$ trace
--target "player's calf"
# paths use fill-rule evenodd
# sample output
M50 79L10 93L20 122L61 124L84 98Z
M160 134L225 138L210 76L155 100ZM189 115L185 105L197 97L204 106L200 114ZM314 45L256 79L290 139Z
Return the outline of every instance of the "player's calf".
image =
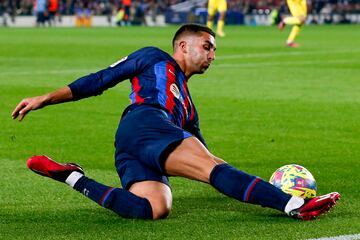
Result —
M76 190L97 203L101 206L111 210L123 217L130 218L153 219L152 208L149 201L145 198L140 197L124 189L110 187L97 182L85 176L83 170L79 165L72 163L68 163L62 164L57 162L46 156L34 156L27 160L27 164L28 168L36 173L53 179L62 182L66 183Z

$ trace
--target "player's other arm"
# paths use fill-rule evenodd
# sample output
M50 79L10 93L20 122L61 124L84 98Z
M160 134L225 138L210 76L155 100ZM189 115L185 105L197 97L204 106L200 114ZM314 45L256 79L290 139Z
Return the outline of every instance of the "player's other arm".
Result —
M18 118L20 122L31 110L34 110L42 108L48 105L71 101L73 98L72 92L68 86L65 87L61 88L53 92L48 93L44 95L28 98L22 99L18 105L17 105L12 113L12 118L14 119Z
M198 121L195 121L194 123L184 127L185 130L189 132L195 137L209 150L208 146L207 145L205 140L202 135L201 130L200 130ZM226 162L222 159L211 154L214 160L217 164L221 164Z
M195 121L190 124L186 125L184 128L185 130L189 132L193 135L207 148L208 148L205 140L201 132L198 121L195 120Z

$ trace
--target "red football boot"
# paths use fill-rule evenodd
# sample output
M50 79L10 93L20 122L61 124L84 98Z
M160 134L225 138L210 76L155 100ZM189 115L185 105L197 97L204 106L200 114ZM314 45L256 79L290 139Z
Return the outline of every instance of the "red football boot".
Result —
M27 160L27 164L28 168L36 173L56 180L61 182L65 182L65 181L70 174L74 171L76 171L82 174L84 174L82 167L74 163L66 163L64 164L58 163L46 156L33 156Z
M300 45L295 42L290 42L286 44L288 47L295 48L299 47Z
M315 218L319 216L324 213L328 212L331 208L335 206L336 202L340 199L340 194L337 192L333 192L328 194L316 197L313 198L306 201L305 201L304 205L297 209L295 209L289 212L289 216L299 219L304 220L310 220Z

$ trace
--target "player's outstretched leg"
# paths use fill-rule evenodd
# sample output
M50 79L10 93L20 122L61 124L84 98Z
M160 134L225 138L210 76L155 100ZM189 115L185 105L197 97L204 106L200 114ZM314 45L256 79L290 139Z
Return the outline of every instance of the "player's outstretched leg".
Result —
M34 172L61 182L66 183L100 205L113 211L123 217L131 218L152 219L153 217L152 208L150 203L146 198L142 198L126 190L119 188L113 188L99 183L85 176L83 170L79 165L72 163L68 163L62 164L57 162L46 156L33 156L27 160L27 166Z
M258 204L264 207L269 207L283 211L293 218L305 220L311 220L329 211L336 203L336 201L340 199L340 193L335 192L320 196L307 200L287 194L269 183L256 176L250 175L231 166L225 163L215 166L210 175L210 183L221 192L240 201L254 204Z
M268 182L256 176L249 174L234 167L226 163L222 160L214 156L195 138L191 137L184 140L169 156L165 163L165 169L169 175L177 176L181 176L211 184L215 188L220 192L228 196L243 202L260 205L264 207L272 208L284 212L293 217L306 220L316 217L324 213L334 206L336 201L340 198L339 193L333 193L315 198L315 199L307 201L299 197L289 195Z

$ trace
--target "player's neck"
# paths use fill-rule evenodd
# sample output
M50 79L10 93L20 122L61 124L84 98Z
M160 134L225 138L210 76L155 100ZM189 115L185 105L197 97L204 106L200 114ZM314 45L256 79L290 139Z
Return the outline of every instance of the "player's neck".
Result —
M173 57L173 58L179 66L183 72L187 80L188 79L194 74L189 70L189 69L186 64L186 62L183 56L179 55L175 53L174 53L172 57Z

